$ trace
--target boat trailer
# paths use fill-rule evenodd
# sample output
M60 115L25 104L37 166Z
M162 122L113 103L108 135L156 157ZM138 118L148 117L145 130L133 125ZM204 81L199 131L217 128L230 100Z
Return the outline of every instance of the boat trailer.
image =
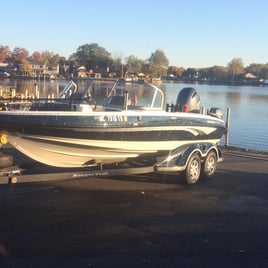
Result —
M0 184L10 184L23 183L38 182L61 181L80 179L83 179L93 177L105 177L121 175L130 175L150 173L154 171L152 166L146 167L133 168L111 169L100 170L66 171L61 171L49 173L43 173L23 174L24 170L16 166L10 166L0 170Z
M192 184L196 183L200 177L212 178L216 172L217 163L222 161L223 159L222 153L216 145L209 143L194 143L181 146L170 152L168 156L158 159L158 161L152 165L147 166L125 167L115 166L107 169L100 165L94 168L94 169L86 167L83 169L63 169L57 168L55 172L53 172L53 167L51 168L51 172L36 172L11 164L13 157L14 156L3 153L0 154L0 160L6 159L8 166L0 168L0 184L13 184L20 183L41 182L83 179L95 177L106 177L132 175L153 173L160 174L183 174L187 183Z

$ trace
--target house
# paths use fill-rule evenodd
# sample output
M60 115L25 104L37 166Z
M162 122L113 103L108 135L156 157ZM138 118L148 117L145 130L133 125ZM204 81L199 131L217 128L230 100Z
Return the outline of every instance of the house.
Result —
M48 78L57 77L59 74L59 64L48 64L44 62L30 61L31 69L32 69L31 72L30 76L34 78L46 77Z
M6 78L10 77L13 70L13 65L9 65L8 63L4 63L0 62L0 77L2 78Z
M246 79L256 79L257 77L251 73L246 73L245 76Z
M6 74L7 73L9 73L6 71L8 64L4 63L0 63L0 77L7 77Z
M49 76L50 78L51 79L57 77L59 74L59 64L45 64L45 70L44 74Z
M45 66L45 62L30 61L30 63L32 70L30 76L35 78L39 77L39 78L44 75Z
M251 73L248 73L244 74L244 76L243 83L249 85L256 85L263 84L264 82L264 80L259 78L260 77L258 77Z

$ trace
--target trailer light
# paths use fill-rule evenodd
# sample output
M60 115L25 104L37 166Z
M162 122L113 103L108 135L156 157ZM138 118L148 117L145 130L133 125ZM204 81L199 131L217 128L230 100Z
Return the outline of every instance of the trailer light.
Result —
M2 134L1 136L0 134L0 142L2 145L7 144L8 140L8 136L6 134Z

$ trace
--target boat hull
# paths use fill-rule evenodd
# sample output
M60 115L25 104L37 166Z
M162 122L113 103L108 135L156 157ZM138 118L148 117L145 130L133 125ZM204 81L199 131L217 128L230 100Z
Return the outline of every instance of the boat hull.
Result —
M35 160L48 165L60 167L81 167L99 164L116 163L131 159L162 156L184 144L207 142L217 144L226 130L223 121L209 116L187 114L183 113L149 112L144 113L138 112L127 112L120 112L108 113L102 112L89 114L65 112L55 114L51 112L0 112L1 133L7 134L10 144L22 153Z

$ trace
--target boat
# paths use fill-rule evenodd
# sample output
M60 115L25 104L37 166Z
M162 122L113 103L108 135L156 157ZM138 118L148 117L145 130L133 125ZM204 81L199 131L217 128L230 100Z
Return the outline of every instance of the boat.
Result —
M67 168L76 168L98 166L105 164L133 163L140 165L147 163L156 163L160 159L167 157L180 147L189 144L206 144L217 145L222 137L226 132L225 121L214 111L207 115L201 112L199 99L197 102L198 109L195 108L192 113L186 106L182 107L179 103L171 109L167 108L164 91L152 84L143 82L131 82L120 80L98 79L90 79L85 87L80 87L72 80L54 100L41 99L32 101L26 101L27 105L23 105L23 100L19 105L16 101L2 104L0 114L0 139L3 144L7 141L20 152L33 159L46 165ZM193 99L199 96L190 90ZM97 93L102 93L103 97L97 100Z

